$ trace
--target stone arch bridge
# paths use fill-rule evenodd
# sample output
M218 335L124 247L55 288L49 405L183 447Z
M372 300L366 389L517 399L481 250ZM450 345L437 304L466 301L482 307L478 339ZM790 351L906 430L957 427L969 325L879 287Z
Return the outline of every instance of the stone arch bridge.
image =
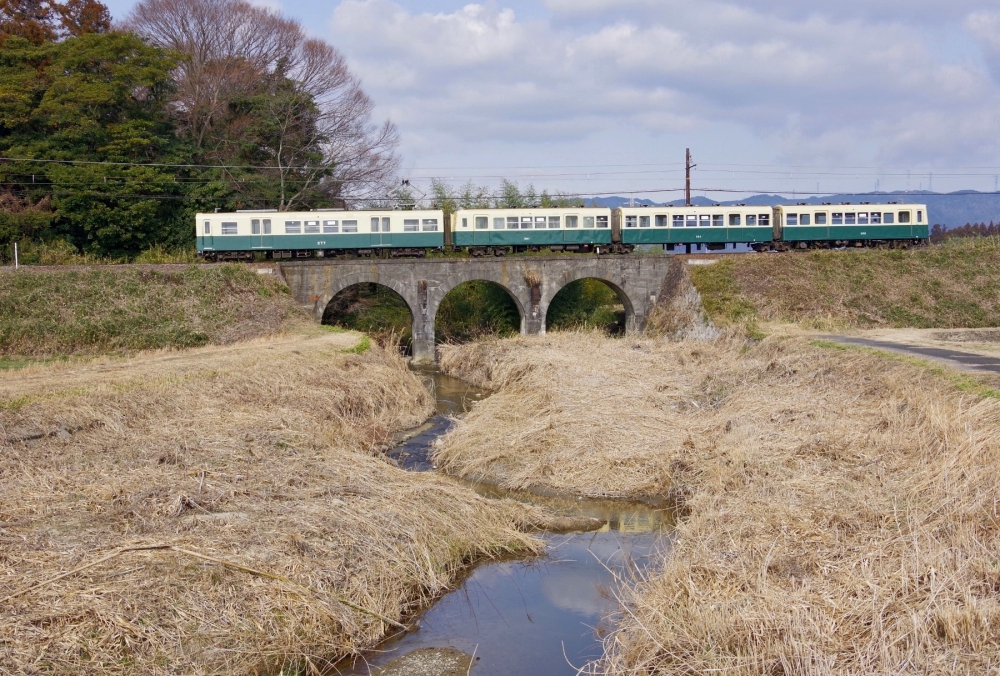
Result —
M392 289L405 300L412 314L413 357L415 361L435 361L435 318L440 303L449 292L460 284L475 280L484 280L500 285L515 302L521 315L521 334L540 334L545 332L546 315L551 301L564 286L579 279L594 278L604 281L616 292L625 309L627 330L643 330L674 257L661 255L609 256L576 255L551 257L404 259L365 259L294 261L280 263L280 269L295 299L320 321L330 300L342 290L360 283L376 283Z

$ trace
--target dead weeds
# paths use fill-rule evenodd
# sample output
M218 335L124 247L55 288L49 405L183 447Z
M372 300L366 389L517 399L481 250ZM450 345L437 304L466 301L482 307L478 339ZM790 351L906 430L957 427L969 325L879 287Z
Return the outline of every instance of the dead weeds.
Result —
M504 485L619 497L671 493L684 499L687 512L661 570L623 595L619 628L606 639L606 658L592 670L610 674L744 674L993 673L1000 663L1000 543L999 402L964 393L932 371L874 354L813 347L800 338L770 339L755 345L729 337L708 343L608 339L596 334L553 334L446 349L443 363L449 370L498 388L444 439L437 458L450 472L489 478Z
M0 376L0 674L275 673L283 669L322 669L338 657L368 647L406 621L410 613L447 588L464 566L479 558L536 550L537 543L521 533L526 510L512 501L488 501L444 478L400 472L376 456L395 432L418 424L432 412L431 396L397 356L375 347L362 354L343 354L358 335L314 332L310 335L263 339L237 346L39 367Z

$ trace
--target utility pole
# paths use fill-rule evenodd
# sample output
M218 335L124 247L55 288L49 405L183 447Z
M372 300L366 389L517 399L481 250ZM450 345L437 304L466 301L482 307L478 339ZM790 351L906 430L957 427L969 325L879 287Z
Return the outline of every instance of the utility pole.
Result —
M685 200L686 206L691 206L691 169L697 166L697 165L692 164L692 159L689 147L686 151L686 177Z

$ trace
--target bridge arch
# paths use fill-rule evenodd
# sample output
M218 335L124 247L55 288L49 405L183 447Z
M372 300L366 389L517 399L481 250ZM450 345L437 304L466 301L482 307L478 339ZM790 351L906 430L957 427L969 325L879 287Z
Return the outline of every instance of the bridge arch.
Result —
M490 282L503 289L513 301L517 309L520 322L520 333L524 335L527 331L527 320L528 314L524 308L530 307L530 295L525 299L526 285L513 283L503 274L453 274L448 277L428 295L428 315L431 319L436 320L439 307L444 298L452 291L463 284L476 281Z
M353 286L361 284L377 284L391 289L404 300L413 318L417 318L418 303L411 288L397 279L383 277L377 274L367 273L359 273L336 278L319 296L315 297L313 313L318 322L322 322L326 310L332 300L341 292Z
M625 324L626 330L634 330L637 326L635 311L635 307L625 288L627 280L621 279L617 280L606 277L589 274L589 271L565 272L553 283L547 284L541 295L541 301L539 305L542 312L542 331L544 332L550 306L556 295L571 283L585 279L595 279L605 284L615 293L625 310Z

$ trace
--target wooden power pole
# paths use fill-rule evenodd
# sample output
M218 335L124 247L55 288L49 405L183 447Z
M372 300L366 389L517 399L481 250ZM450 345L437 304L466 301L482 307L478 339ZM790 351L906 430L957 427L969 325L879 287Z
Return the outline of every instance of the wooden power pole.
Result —
M689 147L686 151L686 177L685 200L686 206L691 206L691 169L697 165L692 164L692 159Z

